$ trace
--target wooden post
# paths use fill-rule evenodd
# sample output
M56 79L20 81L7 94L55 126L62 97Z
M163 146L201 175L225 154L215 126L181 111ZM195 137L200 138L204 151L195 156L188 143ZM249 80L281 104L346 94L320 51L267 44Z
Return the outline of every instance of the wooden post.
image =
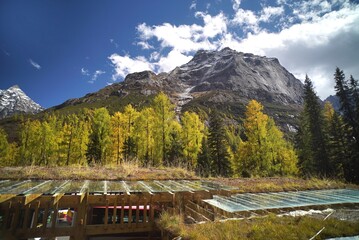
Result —
M45 231L47 223L49 209L49 205L47 202L45 209L44 208L43 218L42 225L43 223L42 229Z
M108 209L109 201L110 200L106 199L106 205L105 212L105 216L104 223L106 227L108 224Z
M136 220L135 218L136 222L136 227L138 227L139 223L139 207L140 197L137 196L137 200L136 213Z
M37 201L36 205L35 203L35 211L33 215L33 222L31 227L33 228L31 229L35 229L37 228L38 220L38 214L40 205L40 201Z
M9 219L10 214L10 210L12 206L12 201L9 201L8 206L5 211L4 224L2 227L2 229L3 229L5 230L7 226Z
M147 198L144 199L144 203L143 218L143 225L147 225Z
M114 205L112 219L112 224L114 225L116 223L117 213L117 201L118 197L119 196L115 195Z
M150 216L149 223L153 224L154 222L154 209L153 194L150 199Z
M52 222L51 222L52 224L51 226L52 230L53 231L54 231L56 226L58 214L58 201L54 206L53 214L52 215L52 220L51 218Z
M12 230L10 231L15 231L16 228L19 220L20 211L21 207L21 202L17 202L15 210L15 212L12 219L10 229Z
M29 204L25 206L26 210L25 208L25 214L23 224L23 229L24 229L28 228L28 224L29 220L30 210L31 204Z
M121 212L120 224L123 229L124 226L124 211L125 199L125 195L122 195L122 199Z
M128 227L130 228L132 225L132 206L131 195L129 195L129 207L128 222Z

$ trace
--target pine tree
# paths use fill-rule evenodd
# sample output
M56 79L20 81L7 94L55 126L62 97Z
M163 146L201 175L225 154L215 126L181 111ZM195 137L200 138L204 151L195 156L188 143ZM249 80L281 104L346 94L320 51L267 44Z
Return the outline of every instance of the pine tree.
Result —
M210 115L209 122L209 130L208 143L211 159L211 171L214 176L231 176L231 168L229 159L228 146L224 125L222 118L219 116L218 112L212 111Z
M172 121L170 126L169 133L169 143L168 148L166 152L166 160L165 165L168 166L180 166L184 157L183 152L183 144L181 136L182 128L182 126L176 121Z
M312 82L307 75L306 77L304 87L304 108L301 119L303 122L300 124L302 128L300 131L303 135L302 143L300 147L305 148L309 147L311 149L304 149L305 152L310 154L309 159L305 159L301 159L301 163L308 161L310 159L313 162L308 162L301 166L302 172L304 175L313 174L318 174L324 176L329 175L332 171L331 166L329 163L329 158L326 143L325 135L323 131L323 122L322 109L320 104L319 99L314 90ZM301 153L299 157L304 157ZM303 144L303 140L307 141Z
M324 117L324 131L327 136L325 137L328 141L327 146L328 144L328 149L330 161L330 165L332 166L333 171L332 175L339 178L344 178L344 169L347 168L348 162L350 155L348 155L350 152L348 141L346 134L345 126L342 118L334 109L330 102L325 102L323 113Z
M201 147L200 154L199 152L196 168L195 170L197 175L204 177L208 177L210 175L211 171L211 160L210 151L208 145L207 137L203 137Z
M345 177L348 181L355 182L359 182L359 108L358 110L359 102L359 96L358 82L351 75L349 82L345 80L345 76L343 71L338 68L337 67L334 75L336 95L337 95L340 101L341 107L340 109L343 115L344 122L347 135L347 140L349 148L350 155L349 159L345 165L344 169Z

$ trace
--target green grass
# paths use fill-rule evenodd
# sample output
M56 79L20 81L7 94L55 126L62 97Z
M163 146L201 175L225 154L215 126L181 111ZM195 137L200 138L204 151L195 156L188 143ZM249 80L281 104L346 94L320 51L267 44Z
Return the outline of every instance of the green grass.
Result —
M302 217L279 217L273 214L265 217L241 220L229 220L225 222L209 222L201 224L184 225L181 216L174 216L167 213L161 215L159 222L159 226L168 231L174 236L181 236L185 239L201 240L208 239L218 240L225 239L227 240L248 239L260 240L265 239L281 240L300 239L309 239L324 227L324 230L314 239L325 239L331 237L351 236L359 234L359 222L354 222L342 221L335 219L328 219L324 221L322 219L318 219L306 216Z
M0 179L11 179L15 180L26 179L38 179L45 180L49 179L56 180L63 180L67 179L78 180L162 180L193 179L197 179L194 173L181 168L144 168L132 163L126 163L119 166L98 166L90 167L76 166L46 167L40 166L12 167L4 167L0 168Z

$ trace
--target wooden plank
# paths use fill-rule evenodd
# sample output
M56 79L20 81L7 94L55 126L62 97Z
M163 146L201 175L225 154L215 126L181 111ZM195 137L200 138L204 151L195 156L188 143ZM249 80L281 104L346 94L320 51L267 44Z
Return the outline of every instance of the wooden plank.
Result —
M103 225L87 225L85 229L85 232L86 236L100 235L111 234L131 233L136 232L150 232L156 230L155 225L148 225L143 227L133 228L110 228L112 227L105 228L105 226Z
M108 225L108 200L106 200L105 216L104 223L106 225Z
M112 224L114 225L116 223L117 215L117 199L118 201L117 194L115 200L114 205L112 219Z
M64 193L57 193L52 196L52 201L54 205L58 203L60 199L64 196Z
M125 196L122 196L121 210L120 223L121 228L125 227L124 226L124 212L125 200Z
M54 230L56 226L58 214L58 203L57 203L55 204L54 205L54 209L51 220L51 228Z
M16 228L19 220L21 207L20 203L18 203L12 207L15 207L15 212L12 218L10 229L10 231L15 231Z
M10 211L13 203L10 201L9 200L7 208L5 210L4 225L3 223L2 229L6 229L8 221L9 221Z
M47 204L44 210L44 212L42 222L42 229L45 230L47 226L47 222L49 211L49 204Z
M129 205L128 222L128 227L131 228L132 226L132 208L131 195L129 195L129 202L128 207Z
M1 194L0 197L0 204L11 199L17 195L13 194Z
M38 220L38 216L40 204L40 201L37 201L35 204L35 211L33 216L33 220L34 219L31 227L33 228L31 229L35 229L37 228Z
M25 195L24 203L22 204L26 205L38 198L43 194L40 193L38 194L31 194Z
M150 204L150 217L149 221L150 223L154 223L154 205L153 198L151 195Z
M23 224L23 229L27 229L28 228L28 224L29 220L30 210L31 204L27 205L24 207L26 208L25 210L25 214Z
M148 220L147 219L147 210L148 212L147 207L147 199L145 199L144 207L143 218L143 223L146 224L147 224Z
M137 199L136 212L136 220L135 218L136 227L138 227L139 221L139 204L140 198Z

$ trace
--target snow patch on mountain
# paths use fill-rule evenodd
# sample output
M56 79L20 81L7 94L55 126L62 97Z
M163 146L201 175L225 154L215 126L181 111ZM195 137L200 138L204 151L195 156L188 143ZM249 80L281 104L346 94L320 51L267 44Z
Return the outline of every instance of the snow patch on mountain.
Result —
M0 90L0 119L4 118L20 113L27 113L34 114L44 110L40 105L35 102L24 93L19 87L20 86L15 85L6 90Z

